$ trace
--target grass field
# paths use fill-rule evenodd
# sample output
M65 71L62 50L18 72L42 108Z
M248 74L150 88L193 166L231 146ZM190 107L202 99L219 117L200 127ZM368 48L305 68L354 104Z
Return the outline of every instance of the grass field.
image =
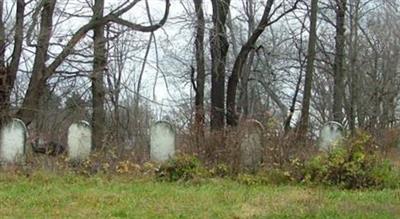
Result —
M29 177L0 173L0 218L294 218L400 218L400 190L364 191L346 191L334 189L287 186L247 186L233 181L220 179L211 179L203 182L191 183L175 183L159 182L149 179L134 179L121 176L100 176L86 177L72 174L62 176L50 174L36 173Z

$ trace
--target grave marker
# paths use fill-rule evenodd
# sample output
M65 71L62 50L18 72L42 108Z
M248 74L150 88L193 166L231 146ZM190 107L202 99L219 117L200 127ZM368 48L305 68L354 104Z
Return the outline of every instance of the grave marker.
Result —
M240 144L240 151L241 167L245 169L254 171L258 168L262 161L263 157L263 141L264 127L259 121L255 120L247 120L240 127L242 134L241 136L243 137Z
M86 121L81 121L77 123L74 123L69 127L68 132L68 156L70 160L75 161L82 161L86 159L87 159L90 154L92 145L91 134L92 136L90 124Z
M27 129L23 121L19 119L13 118L9 123L4 126L1 130L0 155L1 155L0 160L6 163L19 163L25 160L26 145L27 133Z
M163 121L158 121L151 127L150 150L150 159L154 161L164 161L174 156L175 152L175 131L173 127L170 123Z
M320 132L320 149L327 152L331 150L340 143L340 142L343 138L343 130L344 130L343 126L339 123L335 121L328 121L323 127Z

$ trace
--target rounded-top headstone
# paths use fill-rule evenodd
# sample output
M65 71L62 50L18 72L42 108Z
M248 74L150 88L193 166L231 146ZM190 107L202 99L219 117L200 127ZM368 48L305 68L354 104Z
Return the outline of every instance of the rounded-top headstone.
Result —
M92 136L90 124L86 121L80 121L76 123L74 123L69 127L68 132L68 156L71 161L81 161L87 159L90 154L92 145L91 134Z
M19 119L14 118L4 126L1 130L0 156L1 162L6 163L17 163L25 161L26 144L27 134L27 129L23 121Z
M320 144L320 149L324 151L329 151L331 150L338 145L343 138L343 133L344 129L342 125L339 123L335 121L330 121L325 124L324 125L320 132L320 139L319 146Z
M263 136L265 129L263 125L257 120L251 119L252 120L247 120L241 124L240 128L242 132L240 145L240 149L241 167L245 169L254 171L258 168L262 161L263 157L264 148L263 147Z
M169 123L165 121L158 121L151 127L150 146L150 158L151 160L161 162L167 160L175 155L175 131L172 125Z

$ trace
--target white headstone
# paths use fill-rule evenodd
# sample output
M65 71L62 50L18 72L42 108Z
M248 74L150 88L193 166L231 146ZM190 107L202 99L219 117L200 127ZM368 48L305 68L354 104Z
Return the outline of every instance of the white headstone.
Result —
M241 167L250 170L254 171L258 168L262 161L263 157L263 139L264 127L261 123L256 120L246 120L240 127L242 133L241 137L242 137L240 145L240 149Z
M320 149L324 151L329 151L333 149L334 147L338 145L343 138L343 126L339 123L335 121L328 121L323 127L320 132L320 140L319 145L320 143Z
M91 140L91 128L89 123L85 121L81 121L73 124L69 127L68 132L68 156L70 160L75 161L81 161L86 159L90 155L92 143Z
M26 144L27 134L27 130L25 125L23 121L19 120L20 119L13 118L8 124L3 127L1 131L0 156L0 160L5 163L16 163L23 162L25 159Z
M171 124L167 122L163 121L159 121L154 124L151 128L150 149L150 159L154 161L164 161L174 156L175 152L175 131Z

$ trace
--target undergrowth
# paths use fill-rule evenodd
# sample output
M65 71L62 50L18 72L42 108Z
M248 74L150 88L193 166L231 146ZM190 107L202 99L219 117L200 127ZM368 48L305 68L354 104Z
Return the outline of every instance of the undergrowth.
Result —
M349 138L341 145L329 152L321 154L307 161L304 166L304 181L316 184L332 185L348 189L377 188L392 188L399 187L400 183L400 174L399 170L394 168L390 161L382 158L379 155L376 147L371 136L365 133L358 133L356 136Z
M56 173L76 173L84 176L103 175L121 175L135 178L148 177L161 181L176 182L187 182L213 178L229 178L243 184L252 185L267 185L294 184L331 186L346 189L371 189L400 188L400 172L399 168L394 167L391 161L382 158L372 137L365 133L359 133L346 139L343 143L328 153L311 154L308 158L292 156L289 160L278 166L263 164L256 173L251 173L237 170L230 162L217 162L210 164L197 156L181 153L167 161L163 163L148 162L139 164L130 159L129 156L122 158L111 152L100 152L94 153L84 162L71 164L65 156L55 157L43 157L31 159L24 166L13 166L1 169L21 175L29 175L33 172L44 168Z

